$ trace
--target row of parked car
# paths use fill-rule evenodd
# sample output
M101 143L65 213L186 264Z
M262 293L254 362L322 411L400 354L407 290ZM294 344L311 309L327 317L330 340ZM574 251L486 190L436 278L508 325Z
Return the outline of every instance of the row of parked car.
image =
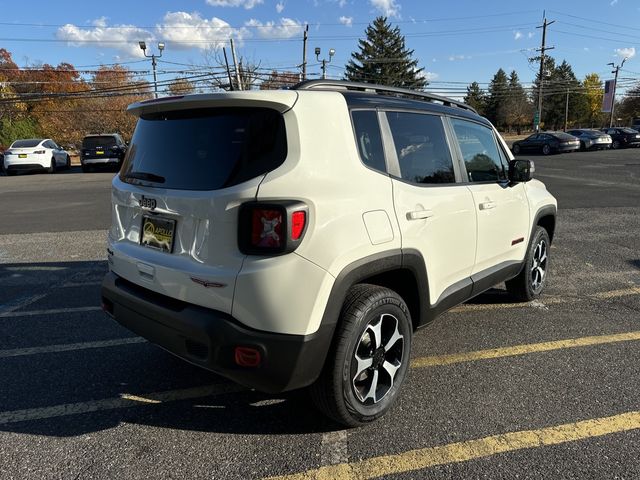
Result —
M640 132L634 129L626 127L615 127L599 129L575 129L564 132L551 131L535 133L524 139L513 143L512 148L513 153L517 155L523 152L540 152L546 155L553 153L570 152L579 150L614 149L636 146L640 146Z
M49 173L54 173L61 169L71 169L71 156L68 150L60 146L51 139L36 138L15 140L8 149L4 151L1 166L5 173L10 176L21 172L36 171L45 171ZM85 136L79 153L82 172L88 172L100 167L112 167L119 170L126 153L127 145L118 133L112 134L94 134Z

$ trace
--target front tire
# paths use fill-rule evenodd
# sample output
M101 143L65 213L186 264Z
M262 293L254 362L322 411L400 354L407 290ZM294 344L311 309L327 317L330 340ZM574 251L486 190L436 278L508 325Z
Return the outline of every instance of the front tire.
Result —
M317 407L326 415L339 423L349 427L357 427L374 421L384 415L396 400L406 375L410 359L412 328L410 314L404 301L398 294L387 288L361 283L351 288L344 302L337 332L320 377L310 388L312 398Z
M545 144L542 148L542 154L545 155L549 155L551 152L551 148L549 145Z
M620 142L621 141L615 140L612 143L611 148L614 149L619 149L621 145Z
M516 155L520 154L521 150L520 146L518 144L514 144L516 145L513 145L512 150L513 154Z
M531 243L530 243L522 270L516 277L506 282L506 286L509 293L515 300L524 302L533 300L540 296L546 285L549 270L550 260L550 239L547 231L542 227L536 226Z

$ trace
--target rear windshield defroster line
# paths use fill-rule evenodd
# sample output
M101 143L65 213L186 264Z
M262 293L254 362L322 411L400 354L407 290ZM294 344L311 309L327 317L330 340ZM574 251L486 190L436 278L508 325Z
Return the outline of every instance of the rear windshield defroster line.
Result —
M194 190L215 190L235 185L269 172L282 164L288 153L283 115L273 109L249 107L216 108L163 112L144 115L139 119L120 174L121 180L129 183L150 182L167 189ZM164 182L154 182L152 176L164 179Z

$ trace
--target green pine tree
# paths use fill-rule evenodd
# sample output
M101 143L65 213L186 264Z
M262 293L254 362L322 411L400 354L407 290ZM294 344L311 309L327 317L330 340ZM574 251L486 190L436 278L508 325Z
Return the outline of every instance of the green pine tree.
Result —
M507 123L508 104L507 100L509 95L509 84L507 75L501 67L493 77L488 88L488 95L486 111L486 117L498 128L503 128Z
M481 115L485 115L486 103L487 100L485 91L481 89L478 82L473 81L467 88L467 92L463 99L465 103L473 108Z
M367 38L359 40L359 51L352 53L351 58L346 66L345 78L350 81L370 83L421 90L428 84L423 74L423 68L418 68L418 61L412 58L414 51L406 48L404 37L397 26L392 28L385 17L379 16L367 28L365 32Z

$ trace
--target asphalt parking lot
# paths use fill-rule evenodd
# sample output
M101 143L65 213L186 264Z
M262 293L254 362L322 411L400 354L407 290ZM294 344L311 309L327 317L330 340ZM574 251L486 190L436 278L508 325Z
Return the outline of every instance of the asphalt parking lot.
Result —
M0 176L0 479L78 478L373 478L640 478L640 149L626 150L535 156L536 174L560 201L549 288L539 301L523 304L509 303L502 286L452 310L415 335L411 373L397 406L385 417L371 426L345 431L315 412L304 391L275 396L249 391L177 359L124 330L99 311L100 282L106 270L105 241L109 220L109 183L113 173L80 174L78 170L54 175Z

